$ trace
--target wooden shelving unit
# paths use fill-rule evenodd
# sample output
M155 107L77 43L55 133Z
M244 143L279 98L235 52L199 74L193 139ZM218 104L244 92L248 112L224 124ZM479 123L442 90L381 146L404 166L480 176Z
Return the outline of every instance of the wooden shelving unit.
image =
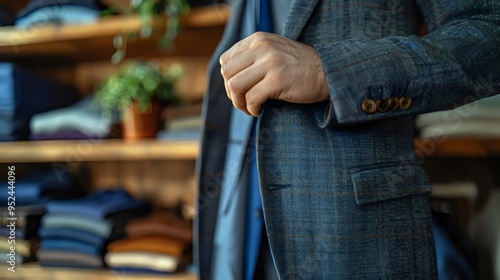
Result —
M441 141L430 139L416 139L415 144L417 151L419 151L421 155L428 157L430 156L435 157L479 157L500 156L500 139L490 138L448 138L447 140Z
M0 27L0 61L23 62L44 61L57 59L58 61L69 62L108 60L115 50L113 46L113 37L122 32L139 32L141 25L139 16L114 16L108 18L104 18L93 24L71 25L60 26L50 25L21 30L15 27ZM139 56L148 57L190 55L210 55L220 39L215 33L221 33L230 14L230 8L226 5L212 5L207 7L195 8L187 15L181 18L182 29L172 48L163 51L158 45L158 39L165 31L166 18L162 17L155 19L153 26L154 33L148 38L138 38L128 41L127 50L127 57L135 57ZM201 42L196 44L192 42Z
M93 24L71 25L60 26L50 25L21 30L15 27L0 27L0 61L27 63L32 65L47 60L58 63L77 65L82 62L108 61L115 50L113 46L113 37L121 32L138 32L141 26L139 16L115 16L104 18ZM33 141L4 143L0 143L0 163L25 162L43 162L64 161L75 155L83 161L126 160L180 160L185 159L194 160L198 154L198 141L173 141L147 140L132 142L120 140L80 140L76 141ZM164 32L166 18L161 17L154 20L154 34L148 38L139 38L128 42L127 57L200 57L209 57L217 45L231 11L229 5L211 5L205 7L195 8L187 15L181 18L182 29L172 49L164 50L158 47L157 40Z
M31 168L33 163L66 163L71 172L85 171L89 178L90 189L103 187L123 186L133 195L150 199L158 204L173 207L186 197L191 198L194 194L194 179L195 161L199 153L199 142L194 140L190 141L166 141L154 139L135 141L126 141L122 139L86 140L30 141L0 143L0 164L16 164L20 170ZM45 26L22 30L12 27L0 27L0 62L12 62L17 63L47 78L53 78L66 83L75 85L82 95L87 94L104 77L108 70L113 68L109 60L115 51L113 40L118 33L139 32L141 25L140 19L136 16L115 16L102 19L95 23L83 25ZM231 11L229 5L212 5L193 9L189 14L181 18L181 30L170 49L162 49L158 43L165 30L166 17L155 18L152 37L128 40L126 59L154 59L164 61L181 61L186 67L186 76L189 87L180 85L183 96L190 102L199 102L202 95L198 92L206 85L206 69L208 62L220 39ZM41 267L37 264L17 265L15 274L8 271L0 272L0 279L49 279L54 280L65 279L157 279L190 280L198 279L195 275L181 273L164 276L138 275L125 275L105 269L99 270L90 270ZM23 5L19 4L15 7L20 8L28 1L22 0Z
M0 144L0 163L41 162L106 161L161 160L195 160L199 151L198 141L163 141L154 139L150 140L131 141L117 140L88 139L86 140L71 140L37 141L9 142Z

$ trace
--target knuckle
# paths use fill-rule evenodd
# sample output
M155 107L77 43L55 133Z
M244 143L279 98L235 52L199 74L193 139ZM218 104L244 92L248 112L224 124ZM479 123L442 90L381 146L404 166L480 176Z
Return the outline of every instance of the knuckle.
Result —
M280 68L284 63L282 56L278 52L271 50L267 52L266 53L262 59L267 66L273 69Z
M259 50L268 52L269 51L272 49L271 43L267 40L264 39L257 41L255 46L259 49Z
M240 89L239 84L236 77L231 77L227 82L227 86L230 91L234 93L239 93Z
M258 31L252 34L252 36L253 38L258 39L263 39L261 38L265 37L265 33L261 31Z
M225 77L227 73L228 69L228 65L225 63L224 62L221 66L221 72L222 76L224 76Z
M249 106L253 106L255 103L255 96L253 92L248 92L245 96L247 107Z
M261 32L258 32L253 35L253 44L250 46L261 50L265 49L269 49L272 48L272 43L269 39L266 34Z
M227 61L228 55L226 51L225 53L224 53L220 56L219 61L221 64L225 63Z

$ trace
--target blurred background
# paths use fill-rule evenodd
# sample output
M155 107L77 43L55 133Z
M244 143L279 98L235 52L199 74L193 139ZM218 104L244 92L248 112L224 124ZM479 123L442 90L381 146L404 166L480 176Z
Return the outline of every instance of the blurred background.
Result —
M39 1L0 1L0 167L1 191L0 279L115 279L132 275L141 279L195 279L192 264L192 222L194 215L195 184L194 173L199 147L201 104L207 80L205 76L208 62L221 36L231 8L220 1L201 0L183 1L128 1L69 0ZM10 256L9 227L11 216L17 217L15 232L15 255L16 273L8 272ZM8 208L9 196L15 196L15 208Z
M130 276L136 279L196 279L192 253L192 225L196 210L195 164L199 151L201 106L207 81L206 73L209 60L221 37L231 9L225 1L203 0L177 1L143 0L0 0L0 170L1 190L0 279L118 279ZM453 110L418 116L415 121L416 154L406 160L422 164L429 174L432 190L432 210L440 279L500 279L500 98L490 97ZM9 237L15 235L15 254L11 253ZM13 257L17 273L8 272ZM11 217L16 217L15 229L9 228ZM7 207L15 195L15 207Z

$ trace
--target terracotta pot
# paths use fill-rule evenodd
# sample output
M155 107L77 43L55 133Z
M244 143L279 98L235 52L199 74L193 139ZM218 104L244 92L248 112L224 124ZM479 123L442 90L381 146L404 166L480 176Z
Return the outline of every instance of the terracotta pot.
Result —
M133 103L129 110L125 113L124 118L122 122L123 134L123 138L130 139L155 138L160 126L160 120L161 104L158 102L153 102L146 112L142 113L137 104L138 103Z

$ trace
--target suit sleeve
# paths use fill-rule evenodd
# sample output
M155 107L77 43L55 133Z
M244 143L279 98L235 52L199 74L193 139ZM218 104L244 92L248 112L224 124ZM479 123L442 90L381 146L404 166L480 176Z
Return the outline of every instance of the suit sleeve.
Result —
M500 92L500 0L418 0L430 33L422 38L415 36L401 36L387 37L376 40L350 39L331 43L314 45L320 55L327 78L331 101L319 105L316 111L318 123L321 127L343 125L453 108Z

